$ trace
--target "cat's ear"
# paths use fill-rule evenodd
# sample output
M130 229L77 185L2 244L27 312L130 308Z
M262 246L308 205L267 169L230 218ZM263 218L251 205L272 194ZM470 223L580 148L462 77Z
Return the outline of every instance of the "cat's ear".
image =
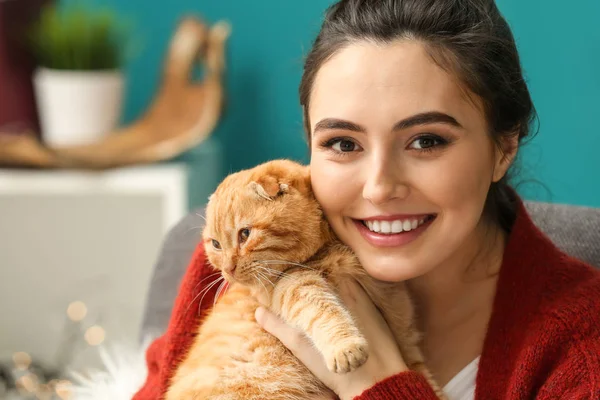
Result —
M267 176L261 178L259 182L253 181L248 184L248 187L257 197L272 201L278 196L288 192L290 187L284 183L280 183L273 177Z

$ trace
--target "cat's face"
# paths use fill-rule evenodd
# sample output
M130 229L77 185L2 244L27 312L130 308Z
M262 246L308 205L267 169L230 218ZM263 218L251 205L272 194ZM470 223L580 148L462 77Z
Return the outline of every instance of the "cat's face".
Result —
M210 263L221 272L228 281L235 281L251 286L270 285L280 277L282 272L291 267L295 263L301 263L315 253L322 245L327 232L320 207L312 194L308 167L284 159L266 163L252 169L239 172L228 176L219 186L208 203L206 213L206 226L203 233L204 246Z

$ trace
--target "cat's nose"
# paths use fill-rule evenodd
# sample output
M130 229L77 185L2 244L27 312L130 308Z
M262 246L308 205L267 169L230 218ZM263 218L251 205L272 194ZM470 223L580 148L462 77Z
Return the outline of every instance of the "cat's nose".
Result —
M236 264L234 263L230 263L224 267L225 272L230 273L228 274L233 274L236 268Z

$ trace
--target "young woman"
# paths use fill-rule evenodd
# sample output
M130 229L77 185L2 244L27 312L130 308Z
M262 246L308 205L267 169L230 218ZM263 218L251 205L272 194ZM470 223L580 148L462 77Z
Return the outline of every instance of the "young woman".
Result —
M356 252L366 271L375 278L386 281L407 281L418 308L418 322L424 334L424 349L429 366L451 399L600 399L600 272L560 252L533 224L518 197L506 181L522 139L527 137L534 112L511 31L492 0L341 0L330 9L306 63L300 90L306 129L311 145L311 169L314 191L338 237ZM351 374L330 374L319 356L298 333L264 310L257 311L257 320L295 353L341 399L436 399L423 377L407 369L384 321L367 296L357 287L348 287L343 297L364 325L372 353L367 363ZM184 323L174 317L170 330L151 350L149 355L170 349L150 366L150 378L137 398L146 400L167 379L181 349ZM185 278L182 293L197 284L202 262L198 257Z

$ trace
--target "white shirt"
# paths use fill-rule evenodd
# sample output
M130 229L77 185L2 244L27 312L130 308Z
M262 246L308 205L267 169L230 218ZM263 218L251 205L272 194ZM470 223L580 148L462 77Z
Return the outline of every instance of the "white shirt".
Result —
M479 356L465 367L446 384L443 389L444 393L446 393L448 400L474 400L476 379L480 357Z

